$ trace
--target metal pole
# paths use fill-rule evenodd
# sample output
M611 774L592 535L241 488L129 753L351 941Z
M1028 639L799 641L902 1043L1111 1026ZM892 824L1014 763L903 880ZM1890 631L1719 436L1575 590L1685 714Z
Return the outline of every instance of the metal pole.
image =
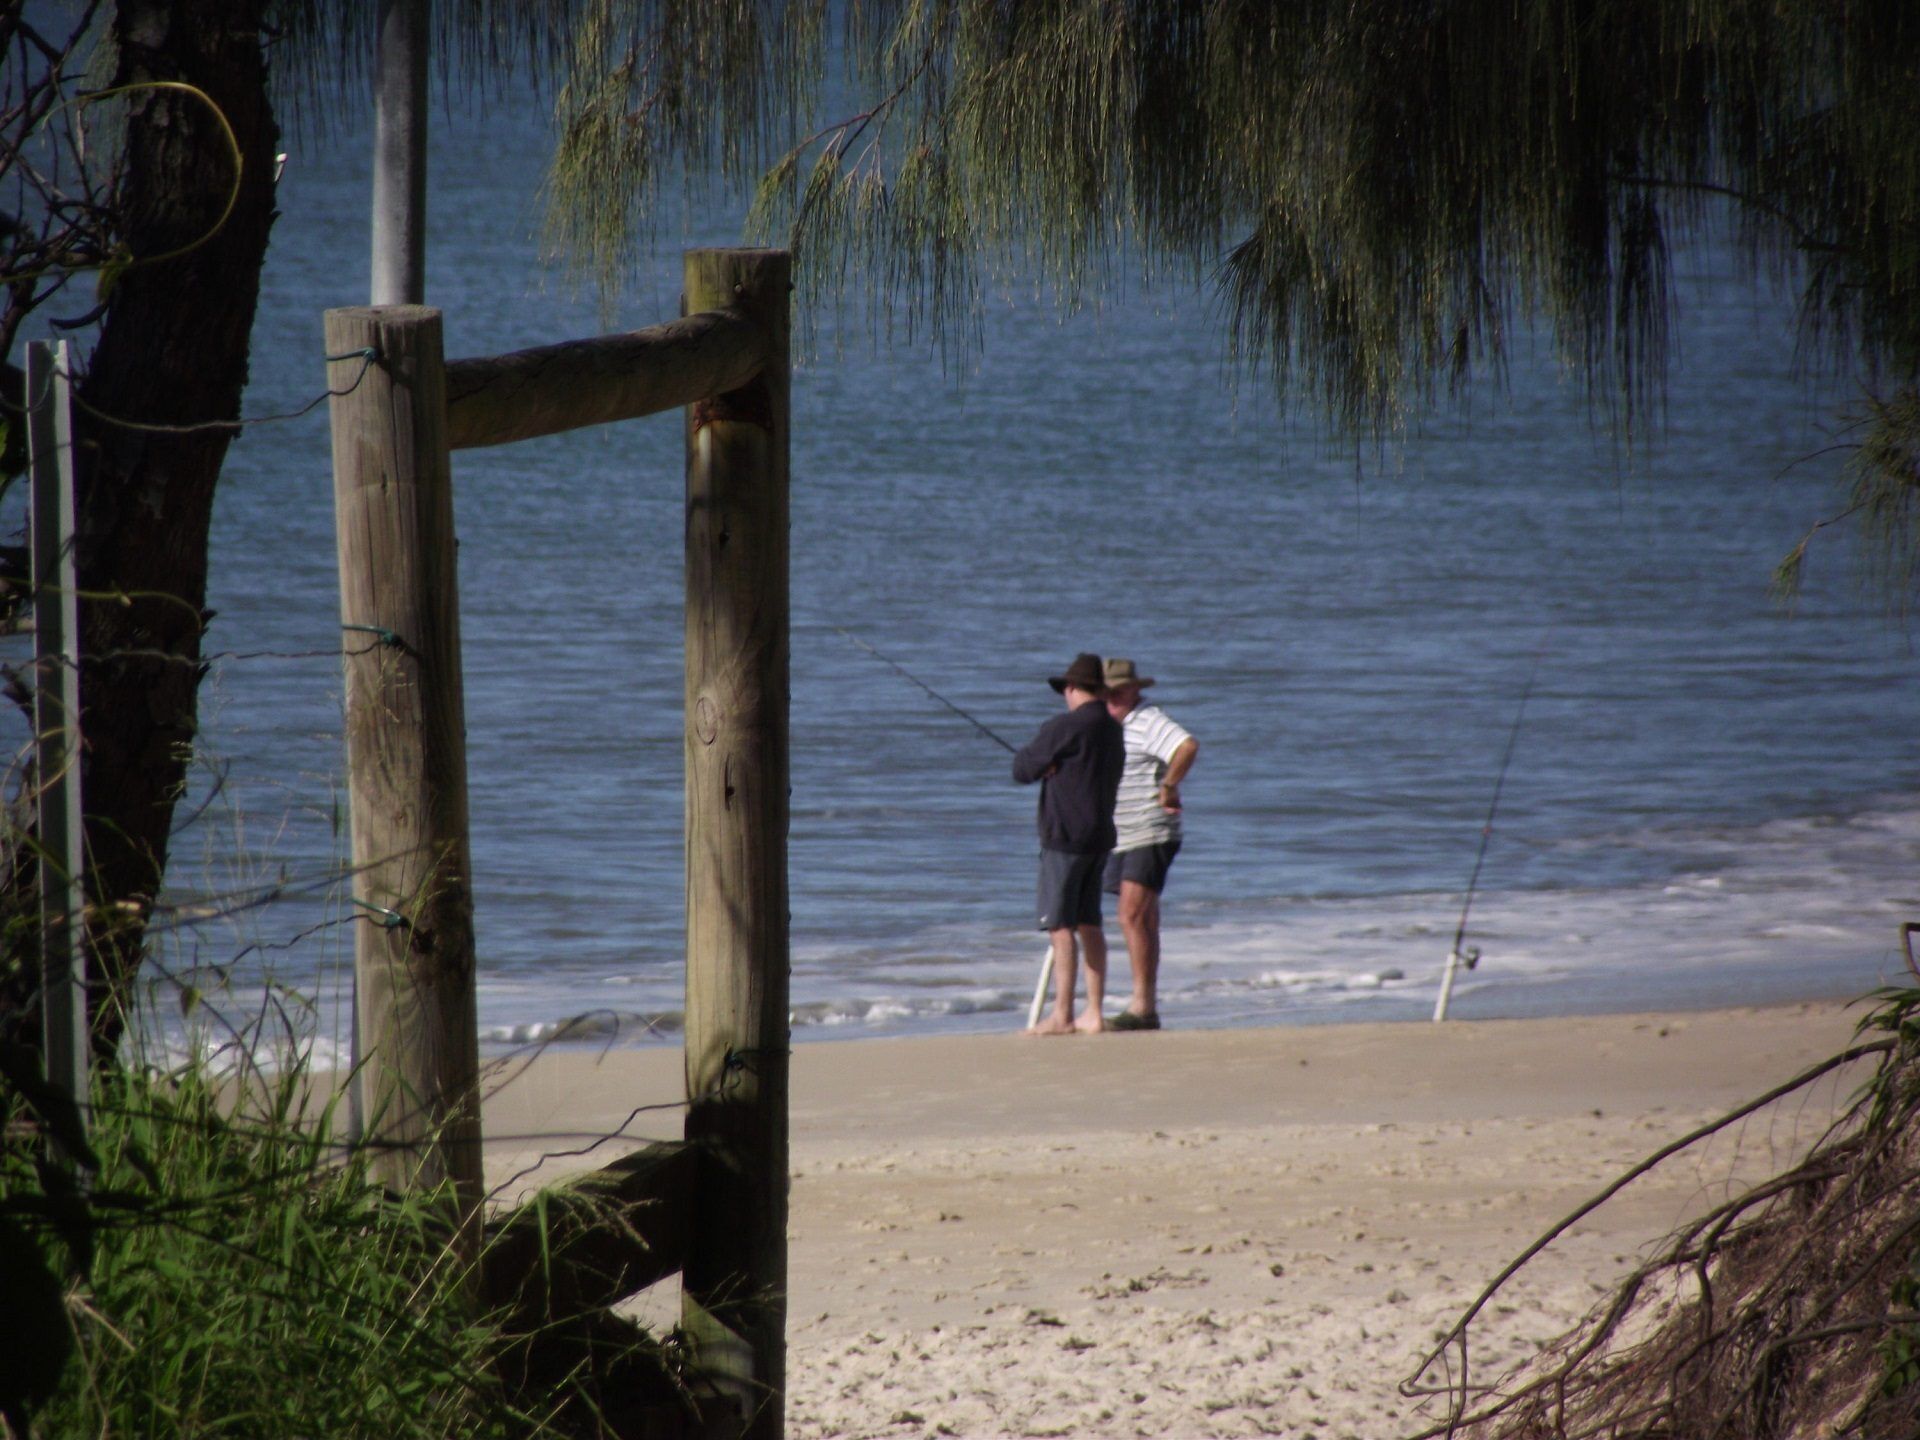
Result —
M1477 949L1464 958L1457 947L1449 951L1433 1017L1435 1024L1444 1021L1447 1015L1458 969L1464 963L1470 970L1480 957Z
M422 304L424 300L427 105L429 36L427 0L381 0L377 34L374 85L374 156L373 160L371 302L375 305Z
M1029 1009L1027 1028L1031 1030L1038 1026L1046 998L1053 965L1053 951L1050 943L1044 952L1035 989Z
M81 797L77 590L73 552L75 515L68 345L34 341L26 350L26 379L31 477L30 518L35 637L35 711L42 962L42 1007L47 1081L75 1102L84 1121L88 1096L89 1046L85 984L83 831Z

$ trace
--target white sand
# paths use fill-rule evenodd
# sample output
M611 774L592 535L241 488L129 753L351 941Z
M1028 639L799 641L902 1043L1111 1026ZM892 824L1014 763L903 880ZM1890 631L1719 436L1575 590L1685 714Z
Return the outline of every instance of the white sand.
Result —
M1859 1012L1827 1003L1754 1010L1516 1022L1347 1026L1062 1038L973 1037L803 1045L793 1055L788 1434L796 1436L1389 1436L1421 1429L1422 1413L1395 1391L1424 1348L1532 1238L1654 1148L1844 1047ZM1648 1244L1740 1182L1772 1173L1817 1138L1859 1076L1831 1079L1745 1122L1638 1183L1527 1267L1475 1328L1476 1365L1504 1366L1575 1322ZM488 1104L489 1173L497 1182L543 1152L573 1148L620 1125L634 1107L678 1097L677 1050L546 1056ZM678 1119L671 1111L639 1117L629 1134L672 1136ZM545 1166L541 1179L620 1153L605 1147ZM657 1295L648 1310L671 1321L673 1296Z

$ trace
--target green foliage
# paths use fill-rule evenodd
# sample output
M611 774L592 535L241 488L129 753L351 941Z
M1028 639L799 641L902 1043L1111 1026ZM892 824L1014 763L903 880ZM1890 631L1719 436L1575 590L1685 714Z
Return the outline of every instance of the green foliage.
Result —
M1920 1098L1914 1087L1920 1083L1916 1062L1920 1060L1920 986L1889 986L1874 991L1864 998L1874 1004L1855 1029L1862 1039L1876 1033L1892 1041L1893 1048L1886 1053L1863 1088L1864 1097L1870 1102L1865 1116L1868 1129L1884 1130L1898 1118L1908 1116Z
M1039 275L1068 304L1128 273L1209 277L1218 288L1236 357L1317 406L1342 433L1388 436L1471 378L1502 374L1510 335L1542 325L1595 408L1631 439L1659 419L1676 298L1668 256L1676 241L1728 240L1752 280L1798 291L1802 361L1859 380L1870 406L1856 475L1869 478L1868 542L1897 557L1886 578L1911 586L1920 327L1920 7L1900 0L1461 0L1414 5L1404 0L1215 0L861 0L841 6L835 34L818 0L688 6L656 0L470 0L494 15L541 16L551 42L563 138L549 193L552 238L585 272L616 286L672 165L763 170L748 230L794 249L800 291L818 304L860 285L877 329L897 319L944 342L967 336L984 287ZM820 93L849 96L822 122L810 117Z
M359 1435L439 1437L529 1435L543 1427L505 1402L486 1362L497 1337L475 1313L446 1243L448 1195L392 1196L369 1182L363 1156L343 1149L332 1134L332 1106L305 1106L306 1086L297 1074L224 1093L191 1069L165 1078L111 1074L96 1084L94 1142L101 1164L85 1200L60 1205L30 1142L11 1138L0 1158L0 1219L35 1238L29 1253L47 1257L41 1273L68 1274L64 1306L44 1339L74 1350L53 1392L33 1422L38 1433L162 1436Z
M670 159L680 160L687 178L716 175L738 182L752 172L771 148L794 135L800 117L816 104L826 0L801 0L771 5L759 0L578 0L547 34L562 44L553 68L560 85L555 106L559 137L548 189L547 242L577 276L604 283L605 294L652 230L656 195Z
M1881 1393L1890 1397L1920 1383L1920 1322L1910 1321L1906 1323L1893 1323L1878 1344L1885 1371L1881 1384ZM1908 1272L1895 1280L1890 1291L1890 1308L1911 1315L1920 1312L1920 1272L1910 1266ZM1916 1255L1916 1263L1920 1263L1920 1255Z
M1920 456L1920 390L1908 384L1885 400L1870 398L1860 427L1862 438L1858 449L1849 457L1845 473L1851 487L1849 510L1861 516L1870 570L1885 593L1906 598L1920 589Z
M609 191L639 205L671 156L736 173L758 151L770 166L759 217L771 234L784 222L823 280L853 255L873 261L935 315L966 299L981 266L1037 261L1071 295L1128 252L1223 278L1248 354L1300 370L1340 416L1386 421L1400 396L1465 363L1495 357L1520 316L1549 319L1568 361L1636 406L1664 364L1668 237L1703 233L1728 217L1749 257L1802 280L1809 338L1907 371L1920 361L1920 320L1908 299L1920 274L1920 102L1911 83L1920 35L1913 6L1790 0L1496 0L1182 4L1175 0L873 0L843 7L841 34L828 35L817 3L682 7L643 0L585 0L546 8L563 21L562 73L583 77L559 107L624 131L629 166L576 164L564 145L552 201L593 215ZM853 100L817 132L776 141L778 117L805 112L836 57ZM908 169L936 162L948 172L939 206L907 192ZM888 225L868 224L876 178L901 209ZM601 262L623 253L614 232L595 230Z

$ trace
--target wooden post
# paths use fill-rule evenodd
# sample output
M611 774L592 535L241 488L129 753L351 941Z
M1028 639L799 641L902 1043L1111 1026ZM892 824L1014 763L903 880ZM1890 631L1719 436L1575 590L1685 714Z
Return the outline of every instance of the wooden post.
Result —
M356 996L360 1105L380 1178L399 1187L455 1182L470 1242L482 1193L473 935L462 682L440 313L418 306L333 309L325 315L325 339L330 363L331 411L345 673L346 728L356 934Z
M75 515L68 345L32 342L25 357L31 478L30 511L32 581L34 588L36 778L41 908L41 996L46 1075L51 1087L73 1102L83 1122L89 1099L89 1037L85 986L84 887L77 595L74 554Z
M688 407L685 615L687 978L685 1061L689 1108L685 1134L698 1152L684 1277L683 1323L696 1348L696 1366L734 1412L718 1420L721 1432L772 1440L784 1427L789 967L787 848L789 805L789 377L788 366L789 256L777 250L691 250L685 255L685 311L743 309L769 337L766 366L745 386Z

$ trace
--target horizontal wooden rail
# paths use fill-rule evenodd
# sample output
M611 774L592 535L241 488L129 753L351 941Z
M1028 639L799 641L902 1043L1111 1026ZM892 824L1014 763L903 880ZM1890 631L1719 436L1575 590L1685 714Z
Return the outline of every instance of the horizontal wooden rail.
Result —
M544 1192L490 1227L482 1259L486 1292L494 1304L510 1307L518 1323L531 1329L609 1306L683 1269L694 1154L681 1142L661 1142Z
M482 1262L485 1299L502 1312L504 1341L493 1361L508 1394L529 1409L547 1413L559 1398L563 1433L679 1440L705 1435L692 1399L671 1374L639 1325L610 1308L626 1297L683 1269L694 1154L684 1143L657 1143L589 1174L553 1186L489 1226Z
M726 309L700 313L634 332L589 338L495 356L454 361L446 364L446 425L449 449L477 448L533 438L584 426L630 419L679 407L742 387L766 366L769 353L769 335L742 312Z

